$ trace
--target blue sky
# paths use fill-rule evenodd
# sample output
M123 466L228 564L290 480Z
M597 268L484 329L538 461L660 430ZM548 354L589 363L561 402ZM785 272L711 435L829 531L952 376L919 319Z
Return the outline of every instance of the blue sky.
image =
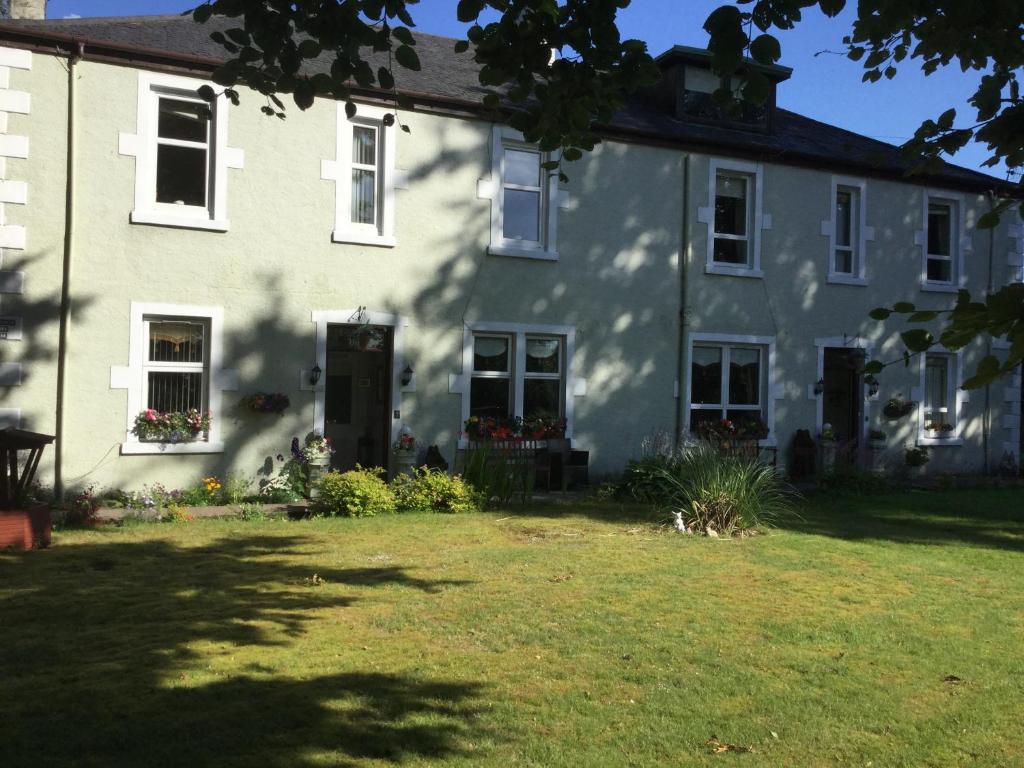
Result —
M951 105L958 109L958 123L967 124L975 115L966 101L976 86L978 75L961 73L954 65L926 78L914 64L904 65L895 79L872 84L861 83L862 67L840 55L815 53L826 49L840 50L842 36L851 28L854 2L838 19L826 19L817 9L808 10L806 19L793 32L777 33L783 42L783 64L794 69L792 78L779 87L778 105L822 121L896 144L910 137L923 119L934 118ZM676 44L704 46L707 38L701 26L709 13L726 0L634 0L633 5L621 14L620 26L625 36L645 40L655 55ZM70 15L89 16L148 14L182 12L198 3L169 0L49 0L48 16L55 19ZM424 0L412 11L421 31L458 37L463 27L455 18L456 0ZM988 156L984 146L974 144L959 152L952 162L988 172L979 165Z

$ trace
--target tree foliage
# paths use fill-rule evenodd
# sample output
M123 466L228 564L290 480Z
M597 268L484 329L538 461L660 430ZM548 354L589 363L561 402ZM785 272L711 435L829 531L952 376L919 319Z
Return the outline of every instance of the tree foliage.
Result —
M1024 284L1013 283L987 296L984 301L973 301L966 290L959 291L955 306L948 310L921 310L909 302L898 302L892 308L882 307L871 310L870 317L882 322L894 314L906 317L907 322L917 325L931 323L940 318L945 318L945 325L937 337L925 327L915 327L900 333L905 349L902 360L908 364L912 355L920 354L939 345L954 352L960 350L977 337L986 335L1007 341L1008 347L1005 359L989 354L979 362L972 376L962 384L965 389L979 388L1012 371L1024 361ZM866 364L865 371L868 375L878 375L885 367L899 361L885 362L874 360Z

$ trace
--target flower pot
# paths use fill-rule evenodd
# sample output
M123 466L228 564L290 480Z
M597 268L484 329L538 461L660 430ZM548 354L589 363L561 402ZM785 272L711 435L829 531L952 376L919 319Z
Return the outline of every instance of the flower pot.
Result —
M308 465L309 471L308 476L307 495L312 499L318 497L319 493L317 489L318 482L329 469L330 457L325 455L312 458L308 461Z
M396 467L396 474L413 474L415 469L417 456L415 451L394 451L394 459Z
M830 472L834 470L836 464L837 450L837 442L830 440L823 440L821 443L821 453L822 457L821 468L823 472Z
M46 547L51 543L52 521L49 507L42 505L27 509L9 510L0 510L0 550L12 547L25 550Z

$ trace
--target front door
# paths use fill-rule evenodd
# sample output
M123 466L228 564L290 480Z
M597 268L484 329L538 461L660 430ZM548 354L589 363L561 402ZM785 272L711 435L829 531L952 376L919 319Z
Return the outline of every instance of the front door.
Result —
M862 352L858 349L836 348L826 348L824 352L823 390L823 424L829 424L835 433L837 440L837 461L857 463L861 447L863 392Z
M358 465L365 467L387 467L389 454L392 348L392 329L383 326L343 325L327 326L327 351L324 435L330 439L335 450L331 462L332 469L346 471Z

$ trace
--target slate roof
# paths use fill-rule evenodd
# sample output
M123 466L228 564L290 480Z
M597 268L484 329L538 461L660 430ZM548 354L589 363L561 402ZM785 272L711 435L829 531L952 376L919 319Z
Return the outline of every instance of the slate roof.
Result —
M697 123L681 119L637 98L604 128L609 134L627 139L670 144L779 162L861 172L900 178L908 167L895 146L779 108L775 109L771 134ZM237 26L239 20L215 17L205 25L198 25L185 15L6 21L0 24L0 37L16 43L41 45L80 40L90 47L106 46L109 55L155 54L194 68L212 68L226 57L222 47L208 38L211 31ZM455 54L453 39L416 32L417 50L422 67L418 73L396 67L397 87L408 94L469 109L478 105L485 91L476 78L478 69L470 53ZM1009 193L1014 187L997 178L947 163L941 173L909 179L981 191L996 188ZM310 66L312 72L329 70L331 58L324 54Z

